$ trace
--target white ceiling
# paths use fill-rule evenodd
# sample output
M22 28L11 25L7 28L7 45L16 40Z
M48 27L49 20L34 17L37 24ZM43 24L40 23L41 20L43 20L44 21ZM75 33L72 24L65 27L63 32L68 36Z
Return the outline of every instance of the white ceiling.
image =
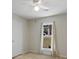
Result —
M66 12L67 7L66 4L67 1L65 0L42 0L42 4L50 9L47 11L40 9L38 12L34 11L33 6L30 4L34 2L31 2L34 0L12 0L12 13L16 14L25 18L31 19L34 18L44 17L58 14Z

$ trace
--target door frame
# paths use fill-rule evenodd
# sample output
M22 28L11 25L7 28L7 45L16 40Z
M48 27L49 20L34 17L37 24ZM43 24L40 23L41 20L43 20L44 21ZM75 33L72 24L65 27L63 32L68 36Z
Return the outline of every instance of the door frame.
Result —
M46 23L42 23L41 34L41 51L49 51L53 53L53 22L44 22ZM52 29L51 42L51 48L43 48L43 30L44 32L43 26L46 25L52 25Z

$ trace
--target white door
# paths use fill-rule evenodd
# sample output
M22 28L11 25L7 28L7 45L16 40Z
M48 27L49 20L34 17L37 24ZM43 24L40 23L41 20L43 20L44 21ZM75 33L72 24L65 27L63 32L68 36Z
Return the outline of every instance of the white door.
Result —
M41 39L41 52L42 54L51 55L53 52L52 53L53 49L53 23L43 23L42 26Z

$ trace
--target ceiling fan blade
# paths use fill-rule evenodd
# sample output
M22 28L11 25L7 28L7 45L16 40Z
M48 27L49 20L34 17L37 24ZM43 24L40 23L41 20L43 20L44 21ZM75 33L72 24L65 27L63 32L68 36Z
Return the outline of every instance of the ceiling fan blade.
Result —
M48 10L49 8L45 6L41 5L39 7L43 9Z

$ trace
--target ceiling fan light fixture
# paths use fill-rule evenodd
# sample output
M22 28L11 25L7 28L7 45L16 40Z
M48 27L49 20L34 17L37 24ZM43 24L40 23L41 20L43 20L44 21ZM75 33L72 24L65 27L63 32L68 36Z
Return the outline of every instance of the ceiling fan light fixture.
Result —
M39 6L35 6L34 9L35 11L39 11L40 7Z

